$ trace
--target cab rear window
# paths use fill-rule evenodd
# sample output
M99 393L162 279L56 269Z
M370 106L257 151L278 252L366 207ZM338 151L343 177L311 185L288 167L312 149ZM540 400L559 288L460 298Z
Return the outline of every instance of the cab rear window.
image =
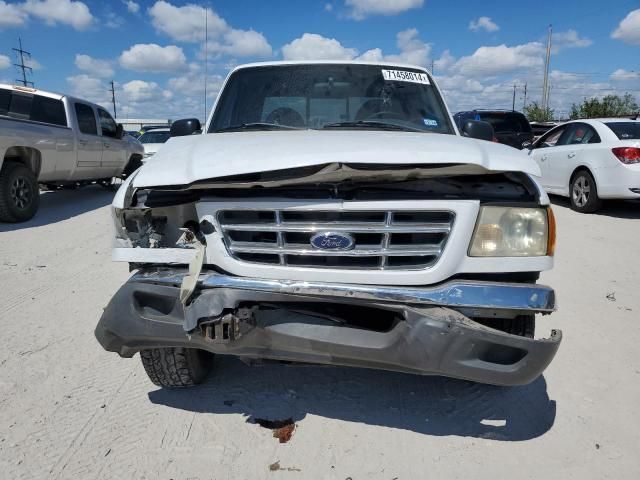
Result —
M614 133L620 140L627 140L640 139L640 122L608 122L604 124L606 124Z
M34 95L29 93L15 92L10 90L0 89L0 115L3 115L23 120L28 120L66 127L67 123L65 109L62 101L39 95Z

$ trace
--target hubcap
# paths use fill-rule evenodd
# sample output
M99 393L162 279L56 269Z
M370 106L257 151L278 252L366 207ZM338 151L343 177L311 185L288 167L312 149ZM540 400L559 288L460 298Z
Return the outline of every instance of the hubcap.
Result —
M12 183L10 191L12 201L17 208L23 210L29 207L32 199L32 193L31 188L29 184L25 178L21 177L16 177Z
M584 207L587 203L589 199L591 187L588 179L583 176L579 176L574 183L572 194L574 202L578 207Z

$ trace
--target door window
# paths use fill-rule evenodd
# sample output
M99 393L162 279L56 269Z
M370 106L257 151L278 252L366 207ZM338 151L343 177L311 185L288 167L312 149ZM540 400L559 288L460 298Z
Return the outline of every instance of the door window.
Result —
M81 133L86 134L93 135L97 135L97 125L93 108L88 105L80 103L76 103L74 106L77 118L79 129Z
M581 123L574 123L569 125L564 134L559 140L557 145L575 145L593 143L600 143L600 138L592 127L587 124Z
M566 128L563 126L550 131L539 139L536 145L536 148L543 148L556 146L560 138L564 132Z
M117 138L117 127L116 123L109 113L99 107L98 112L102 132L102 136L105 136L113 138Z

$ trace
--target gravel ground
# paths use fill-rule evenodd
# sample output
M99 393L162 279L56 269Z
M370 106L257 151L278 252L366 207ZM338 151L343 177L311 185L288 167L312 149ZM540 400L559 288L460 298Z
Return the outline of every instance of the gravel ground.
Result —
M6 479L74 478L224 479L228 478L399 479L433 478L640 479L640 412L639 312L640 204L615 203L596 216L572 213L563 200L556 200L559 237L555 270L543 274L543 282L557 288L561 310L539 321L538 334L544 336L553 327L564 330L564 344L545 375L526 387L498 388L454 380L344 368L263 366L250 368L232 358L220 358L206 384L193 390L162 391L148 381L138 358L123 359L102 350L92 334L102 308L128 275L127 265L109 262L111 235L108 207L112 194L96 187L81 190L44 193L38 217L26 224L0 226L0 473ZM270 431L254 423L255 418L293 419L297 427L290 442L281 445Z

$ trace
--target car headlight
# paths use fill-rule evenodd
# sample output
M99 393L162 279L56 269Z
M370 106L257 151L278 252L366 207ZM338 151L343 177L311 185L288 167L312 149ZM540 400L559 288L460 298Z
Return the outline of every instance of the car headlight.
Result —
M481 208L469 251L469 255L473 257L516 257L553 255L555 240L555 222L551 208L523 208L515 207L483 206Z

